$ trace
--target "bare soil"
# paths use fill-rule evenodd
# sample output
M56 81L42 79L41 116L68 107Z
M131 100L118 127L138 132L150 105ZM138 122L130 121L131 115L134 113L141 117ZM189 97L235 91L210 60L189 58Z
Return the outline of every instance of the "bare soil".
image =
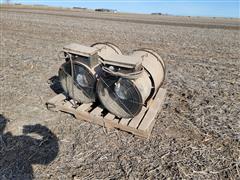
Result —
M106 18L112 16L99 13L75 12L65 10L56 15L54 10L19 10L1 9L0 82L0 179L74 179L204 179L240 179L240 173L240 44L240 32L237 28L239 20L221 19L221 22L205 18L198 21L192 17L191 22L185 21L186 17L182 19L186 25L182 25L181 17L171 17L175 23L169 24L167 19L157 19L146 14L145 22L141 21L136 22L131 19L142 19L142 15L134 15L120 14L110 20ZM102 127L77 120L70 115L48 111L45 106L45 102L56 94L49 86L49 79L57 75L58 69L63 62L57 58L57 54L64 45L73 42L88 45L101 41L107 41L115 43L122 49L124 53L128 53L137 48L144 47L155 49L165 60L167 67L167 76L163 87L168 90L163 109L159 114L150 139L144 140L122 131L114 130L107 132ZM208 26L196 25L205 23L207 21ZM85 14L93 18L81 17ZM68 15L72 13L74 17Z

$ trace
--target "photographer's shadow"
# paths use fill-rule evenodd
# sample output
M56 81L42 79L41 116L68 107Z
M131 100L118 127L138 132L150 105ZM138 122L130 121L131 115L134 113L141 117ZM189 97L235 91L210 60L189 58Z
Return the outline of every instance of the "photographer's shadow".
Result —
M46 165L55 159L57 155L59 150L58 141L57 137L46 127L39 124L33 125L23 126L23 135L18 136L14 136L9 132L3 133L7 123L7 119L2 115L0 113L0 179L21 179L28 180L33 178L33 173L32 164L39 164ZM30 136L29 137L30 133L35 133L42 138L34 138Z

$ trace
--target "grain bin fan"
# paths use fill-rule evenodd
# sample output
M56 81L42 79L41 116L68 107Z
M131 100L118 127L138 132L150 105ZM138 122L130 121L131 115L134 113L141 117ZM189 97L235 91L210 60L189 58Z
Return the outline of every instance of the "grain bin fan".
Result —
M100 100L105 107L107 109L116 116L124 118L132 118L138 114L141 110L143 106L148 106L148 102L152 99L160 87L164 79L165 73L165 65L163 61L159 55L152 50L148 49L141 49L133 51L131 55L127 56L123 55L110 55L102 56L102 60L103 66L102 68L104 72L99 79L97 86L97 90L98 96Z
M71 44L64 47L62 53L66 62L60 67L59 72L60 83L65 91L57 95L46 102L47 108L56 111L66 112L72 114L76 119L83 120L106 127L109 129L115 128L126 131L138 136L149 138L155 122L157 114L162 108L166 94L166 89L160 88L164 79L165 73L165 65L162 59L155 51L148 49L141 49L133 51L130 55L123 55L117 46L110 43L96 43L89 47L76 44Z
M121 54L121 51L114 45L110 43L96 43L90 47L77 44L71 44L64 47L63 50L64 58L66 62L60 67L59 72L59 76L60 82L64 91L66 95L70 97L76 101L81 103L85 103L94 102L96 97L95 91L95 87L96 83L98 77L101 72L99 61L99 55L108 55Z

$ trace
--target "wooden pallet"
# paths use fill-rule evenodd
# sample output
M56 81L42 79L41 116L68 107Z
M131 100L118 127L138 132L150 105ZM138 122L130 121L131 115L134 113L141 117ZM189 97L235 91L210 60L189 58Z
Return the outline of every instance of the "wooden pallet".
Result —
M152 130L155 123L157 114L162 107L165 97L166 93L166 89L160 88L158 92L150 104L148 108L143 107L140 113L136 117L128 119L123 118L119 118L103 109L101 105L96 105L96 103L82 104L75 108L73 106L73 101L68 99L64 94L59 94L49 100L46 104L47 108L52 110L65 112L74 115L76 119L83 120L96 124L103 126L110 129L115 128L123 130L131 133L140 137L149 138Z

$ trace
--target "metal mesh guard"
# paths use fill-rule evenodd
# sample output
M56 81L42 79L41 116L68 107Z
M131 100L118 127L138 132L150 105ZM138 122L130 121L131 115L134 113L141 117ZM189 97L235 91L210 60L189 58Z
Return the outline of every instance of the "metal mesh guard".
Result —
M127 93L126 92L126 97L125 99L121 99L116 93L114 89L115 87L115 83L120 79L117 77L110 76L101 78L97 84L97 92L100 100L105 107L107 109L116 116L126 118L131 118L137 115L141 110L143 104L142 103L142 98L140 93L136 87L130 80L126 79L124 79L122 84Z
M72 82L71 65L69 60L68 62L64 63L59 70L59 78L62 86L65 92L69 97L74 98L78 101L82 103L86 103L91 102L95 100L95 85L96 79L88 69L88 68L83 65L82 64L77 62L73 62L74 68L74 96L76 97L73 97L72 90ZM84 74L86 78L86 80L88 84L87 86L81 86L78 82L77 75L78 77L79 73Z

